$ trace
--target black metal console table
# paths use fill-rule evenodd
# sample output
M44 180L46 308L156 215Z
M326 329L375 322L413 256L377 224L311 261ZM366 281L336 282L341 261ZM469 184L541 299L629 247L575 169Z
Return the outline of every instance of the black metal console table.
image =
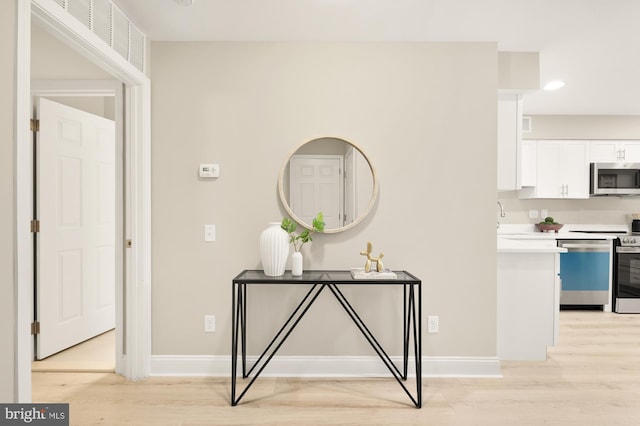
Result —
M421 408L422 402L421 379L422 370L421 365L422 349L421 326L421 280L406 271L394 271L397 279L354 279L349 271L339 270L327 270L305 271L302 276L292 276L289 270L283 276L275 277L266 276L261 270L245 270L233 279L232 290L232 354L231 377L231 406L237 405L324 289L329 289L367 340L416 407ZM340 289L341 285L382 285L403 286L403 364L400 368L395 364L349 302ZM294 284L310 286L308 291L253 365L247 369L247 346L246 341L247 329L247 286L252 285L277 285L279 284ZM404 382L407 378L410 341L413 340L413 353L415 360L416 388L415 397L407 388ZM236 398L238 359L238 346L241 347L242 378L248 378L255 372L246 386Z

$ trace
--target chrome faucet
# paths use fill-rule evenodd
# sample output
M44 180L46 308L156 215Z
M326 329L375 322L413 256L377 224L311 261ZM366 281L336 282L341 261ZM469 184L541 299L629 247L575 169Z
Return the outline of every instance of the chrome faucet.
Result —
M500 217L505 217L506 215L504 208L501 202L499 201L497 201L497 205L499 206L500 210ZM497 222L497 228L501 227L500 226L500 222L498 220Z

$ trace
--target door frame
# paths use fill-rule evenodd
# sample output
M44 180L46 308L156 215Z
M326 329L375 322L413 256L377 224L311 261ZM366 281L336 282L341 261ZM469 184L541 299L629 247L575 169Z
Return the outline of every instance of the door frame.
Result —
M121 374L124 365L123 324L124 317L123 313L124 305L124 248L125 244L124 231L124 137L123 133L124 125L123 85L119 81L113 80L31 80L31 93L33 102L40 97L114 97L115 147L115 186L116 190L115 199L116 218L115 225L115 275L116 279L115 286L115 349L116 373ZM34 102L32 108L36 107Z
M344 186L343 195L344 202L343 211L344 216L343 220L345 224L353 222L357 216L357 206L356 189L357 185L356 166L356 150L353 146L349 148L344 156L343 173Z
M124 238L132 241L131 247L124 250L123 356L120 374L131 380L149 377L151 350L151 236L150 103L150 79L109 47L96 35L51 0L16 0L17 21L16 48L15 122L16 128L15 146L16 242L16 265L15 296L16 300L15 341L15 401L27 403L31 401L31 364L32 342L30 332L33 304L33 240L29 225L31 220L33 203L32 197L31 132L29 128L31 96L30 67L32 18L46 30L124 84L124 188Z

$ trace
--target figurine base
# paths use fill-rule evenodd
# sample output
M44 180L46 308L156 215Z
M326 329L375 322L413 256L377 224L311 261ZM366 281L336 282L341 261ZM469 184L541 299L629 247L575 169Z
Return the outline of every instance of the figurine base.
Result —
M374 271L366 272L364 268L351 268L350 271L354 279L395 279L397 278L396 274L392 271L388 270L384 270L381 272Z

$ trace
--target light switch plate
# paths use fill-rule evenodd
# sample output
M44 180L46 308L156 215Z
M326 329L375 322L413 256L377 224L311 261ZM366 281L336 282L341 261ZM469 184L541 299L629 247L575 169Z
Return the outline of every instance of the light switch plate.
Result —
M534 209L530 209L529 212L529 218L535 219L539 217L538 214L538 210Z

